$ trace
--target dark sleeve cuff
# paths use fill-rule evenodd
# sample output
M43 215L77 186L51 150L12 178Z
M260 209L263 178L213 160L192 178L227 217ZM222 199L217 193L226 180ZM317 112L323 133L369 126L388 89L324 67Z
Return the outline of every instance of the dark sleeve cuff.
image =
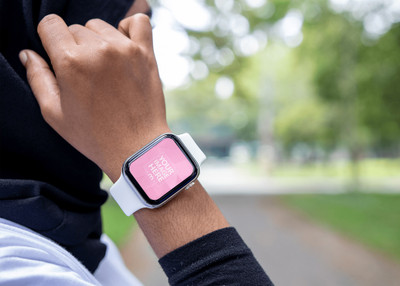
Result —
M267 275L256 260L253 254L233 227L229 227L215 231L189 243L171 252L160 259L159 262L169 279L170 285L269 285L273 285Z

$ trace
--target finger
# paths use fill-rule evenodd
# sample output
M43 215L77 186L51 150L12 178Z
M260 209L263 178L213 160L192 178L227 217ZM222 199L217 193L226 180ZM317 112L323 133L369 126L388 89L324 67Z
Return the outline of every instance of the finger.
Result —
M22 63L26 69L28 82L39 104L42 113L46 121L53 112L57 112L57 108L59 107L59 97L60 91L55 77L53 73L46 62L43 58L33 51L29 50L24 50L20 52L20 59Z
M85 26L87 28L101 36L101 38L111 43L120 42L127 42L127 39L116 29L111 25L104 21L100 19L92 19L87 22Z
M86 43L92 42L94 41L101 42L102 40L99 36L98 34L87 28L81 25L75 24L68 27L68 28L70 32L73 36L75 40L75 42L79 45L83 45Z
M47 53L52 61L56 60L60 54L60 51L64 51L69 48L74 46L76 43L65 22L58 16L54 14L50 14L43 18L40 22L38 26L38 32L41 39L43 45Z
M153 48L152 33L152 28L149 17L143 14L136 14L131 17L127 18L120 22L118 30L125 35L138 44L144 45L148 48Z

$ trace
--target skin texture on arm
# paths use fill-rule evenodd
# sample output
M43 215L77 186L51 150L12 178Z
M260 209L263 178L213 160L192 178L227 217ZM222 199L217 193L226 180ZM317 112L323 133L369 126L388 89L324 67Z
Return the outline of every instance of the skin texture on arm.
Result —
M118 179L124 160L159 135L170 131L166 119L165 102L153 49L151 27L148 16L137 14L122 21L118 30L105 22L98 19L91 20L85 26L77 25L67 26L61 18L55 15L46 16L38 25L38 32L44 47L50 58L54 73L42 58L33 51L25 50L21 52L20 59L26 68L28 80L46 122L74 147L100 167L114 182ZM182 192L166 205L156 210L143 209L135 213L135 217L158 257L162 256L183 245L210 232L229 226L222 214L198 181L190 190Z

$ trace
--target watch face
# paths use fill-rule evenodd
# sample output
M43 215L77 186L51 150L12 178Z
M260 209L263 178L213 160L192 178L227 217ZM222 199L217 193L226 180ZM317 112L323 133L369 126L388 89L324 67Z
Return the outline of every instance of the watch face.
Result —
M180 190L195 178L197 177L197 168L190 157L173 134L166 134L151 143L143 149L140 153L136 154L126 161L125 172L138 191L146 202L152 205L158 205L162 203Z

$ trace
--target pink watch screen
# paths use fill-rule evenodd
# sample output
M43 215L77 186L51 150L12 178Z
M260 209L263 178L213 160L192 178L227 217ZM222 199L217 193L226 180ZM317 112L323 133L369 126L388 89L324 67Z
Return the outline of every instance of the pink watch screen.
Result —
M173 139L165 138L152 148L130 164L129 171L146 194L151 200L158 200L190 176L191 176L194 171L193 165L188 159L180 148L176 144Z

